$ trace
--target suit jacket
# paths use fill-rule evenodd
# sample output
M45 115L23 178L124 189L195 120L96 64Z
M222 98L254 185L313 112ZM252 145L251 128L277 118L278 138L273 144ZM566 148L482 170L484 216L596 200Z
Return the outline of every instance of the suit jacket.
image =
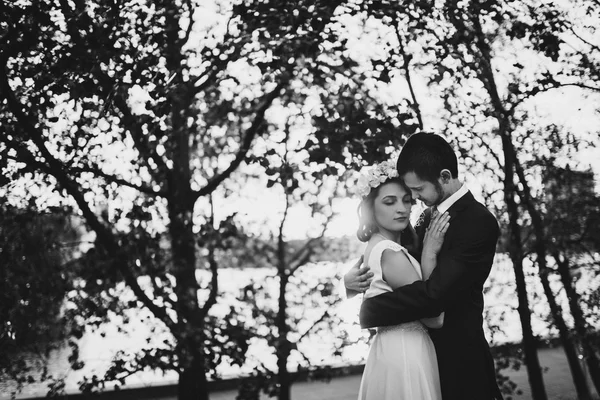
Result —
M360 323L363 328L395 325L445 313L443 328L430 330L430 335L435 346L437 354L443 400L477 400L502 399L495 377L494 362L483 331L483 286L490 272L499 235L499 226L494 216L468 192L449 208L451 221L439 254L436 267L427 281L418 281L363 301L360 312ZM424 223L416 228L421 239L424 235L424 229L428 225L431 212L427 211Z

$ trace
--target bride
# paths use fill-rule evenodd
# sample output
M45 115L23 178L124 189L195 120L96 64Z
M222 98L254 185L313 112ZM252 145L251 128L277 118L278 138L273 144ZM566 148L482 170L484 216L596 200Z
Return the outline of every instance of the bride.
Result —
M425 236L421 256L422 265L400 243L401 232L407 229L412 230L409 219L413 201L410 191L399 177L392 162L385 162L376 166L359 180L358 189L363 198L358 209L360 222L357 237L367 244L363 257L374 277L364 296L366 299L428 277L436 266L436 256L439 251L449 224L449 216L445 213L433 218ZM426 327L434 329L443 327L444 313L436 317L377 329L377 333L372 342L360 385L359 400L441 400L440 383L435 349Z

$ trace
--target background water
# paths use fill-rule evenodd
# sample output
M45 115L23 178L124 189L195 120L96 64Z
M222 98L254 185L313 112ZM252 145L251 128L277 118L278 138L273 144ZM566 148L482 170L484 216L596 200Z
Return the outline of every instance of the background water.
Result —
M151 325L144 321L146 314L138 312L129 314L130 322L124 325L121 317L114 316L111 323L102 326L99 330L87 332L79 342L81 358L85 361L85 367L78 371L70 371L68 359L70 352L68 346L52 352L49 359L50 375L65 379L67 393L78 392L78 383L83 376L102 375L116 352L122 350L128 353L147 347L157 346L170 335L164 330L151 331ZM369 335L358 326L358 312L361 296L350 300L344 300L330 312L341 317L342 321L335 329L322 331L307 338L299 347L313 364L342 365L362 363L367 354L368 346L367 339ZM519 342L522 336L517 311L517 300L511 264L505 256L498 254L491 275L486 284L486 326L486 336L492 345L510 342ZM230 305L239 304L240 289L253 280L267 283L267 289L275 294L277 290L277 280L267 278L274 275L275 271L267 269L221 270L219 274L219 286L223 296L210 312L214 315L225 315ZM527 265L526 270L529 286L536 289L530 293L530 301L534 333L541 337L557 336L553 329L549 329L545 320L548 310L535 269ZM252 341L248 355L248 365L242 368L222 363L217 370L223 378L233 377L250 372L258 359L271 368L275 366L275 358L268 346L258 338ZM324 278L336 281L337 289L332 296L341 296L341 286L337 277L353 264L353 260L344 264L327 262L310 265L298 272L310 282ZM145 371L127 378L127 387L147 386L177 382L177 375L172 372L168 373ZM581 292L600 288L600 278L591 270L582 270L578 285ZM302 315L308 327L324 310L312 305L295 307L290 312ZM18 397L43 396L48 391L45 383L35 383L26 386ZM358 343L348 347L338 357L333 354L336 342L340 340L341 332L347 333L350 340ZM13 382L0 382L0 398L6 399L15 386ZM294 369L301 358L297 353L290 357L290 369ZM566 306L566 298L555 283L557 297L562 304ZM292 285L289 292L292 299L302 295L300 290ZM206 271L199 271L200 280L209 278ZM565 315L568 323L572 323L569 315Z

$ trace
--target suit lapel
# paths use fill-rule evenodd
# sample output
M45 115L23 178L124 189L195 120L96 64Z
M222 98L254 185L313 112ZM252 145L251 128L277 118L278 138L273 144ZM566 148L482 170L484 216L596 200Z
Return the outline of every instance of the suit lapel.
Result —
M468 207L471 204L475 201L474 197L470 191L468 191L465 195L460 198L450 207L448 211L451 217L452 218L453 218L458 214Z
M462 232L461 227L458 222L459 216L463 213L476 201L471 192L469 190L464 196L459 199L449 208L448 212L450 216L450 228L446 234L445 239L440 252L443 252L452 248L453 246L453 242L458 239Z
M476 202L471 192L469 190L465 195L460 198L447 210L450 215L452 219L453 218L469 206L472 202ZM431 220L432 214L432 208L430 207L424 211L419 219L415 228L421 240L422 240L425 233L425 229L428 227Z
M476 201L469 190L465 195L458 199L448 210L448 212L451 218L451 227L452 225L452 220L471 205L472 203ZM420 249L419 250L419 256L423 246L423 241L426 229L429 225L432 214L432 208L427 208L422 214L417 223L415 229L419 238ZM441 251L443 251L449 246L447 246L451 241L447 237Z

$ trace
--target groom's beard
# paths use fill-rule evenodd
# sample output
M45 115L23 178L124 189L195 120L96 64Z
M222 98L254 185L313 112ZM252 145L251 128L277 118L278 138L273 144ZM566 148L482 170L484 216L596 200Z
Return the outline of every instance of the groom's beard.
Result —
M437 198L434 204L431 205L436 206L437 206L442 203L445 197L445 193L443 188L441 184L439 182L435 182L435 187L437 195Z
M436 206L442 203L444 199L445 193L443 188L439 182L434 182L434 186L436 195L435 198L423 200L421 200L427 207L431 207Z

